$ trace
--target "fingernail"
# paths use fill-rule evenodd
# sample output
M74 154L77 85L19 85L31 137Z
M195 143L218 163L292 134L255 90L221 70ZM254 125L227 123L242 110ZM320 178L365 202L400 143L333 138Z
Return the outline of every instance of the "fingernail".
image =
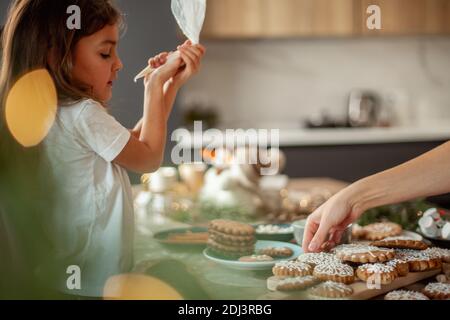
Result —
M318 248L318 246L316 242L311 242L308 248L309 251L316 251Z

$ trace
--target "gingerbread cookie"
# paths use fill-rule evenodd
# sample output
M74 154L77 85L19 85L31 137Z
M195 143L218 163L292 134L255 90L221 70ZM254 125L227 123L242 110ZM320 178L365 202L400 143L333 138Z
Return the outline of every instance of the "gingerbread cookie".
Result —
M221 219L211 220L209 224L209 229L215 231L225 234L229 235L240 236L253 236L255 233L255 229L251 225L230 220Z
M344 264L340 262L329 262L325 263L319 264L314 268L313 275L321 281L330 281L348 284L354 282L354 271L352 267L348 265Z
M418 251L418 250L403 249L399 249L396 253L396 258L403 261L408 262L410 272L419 272L439 268L441 268L442 264L441 259L431 254L425 250Z
M352 239L364 239L366 234L367 233L365 229L358 224L353 224L352 229Z
M208 235L208 237L212 239L217 242L230 245L250 245L255 243L257 239L253 236L238 236L226 234L213 230L209 230Z
M248 256L244 256L239 258L239 261L244 262L262 262L273 261L273 259L271 256L265 255L252 255Z
M420 292L407 290L394 290L396 291L392 291L385 295L384 300L429 300L429 298Z
M390 248L407 249L424 250L428 248L428 245L421 241L416 240L406 237L388 237L381 240L373 241L375 242L370 243L370 245L380 247Z
M398 276L403 277L409 274L409 266L408 262L397 259L394 259L387 262L386 265L394 267L396 269Z
M442 300L446 300L450 299L450 284L444 283L429 283L423 290L424 294L431 299Z
M397 276L397 272L394 267L379 263L373 264L365 264L358 267L356 273L359 279L365 282L369 280L381 284L388 284L392 282Z
M254 252L254 245L246 246L232 246L219 243L211 239L208 239L207 244L208 248L210 249L217 254L228 258L238 258L244 256L252 255Z
M276 258L282 257L283 258L287 258L293 255L293 250L287 247L266 247L266 248L259 249L257 253L259 254L266 255Z
M353 289L349 286L343 283L339 283L331 281L326 281L314 287L309 290L309 294L314 297L323 298L332 298L337 299L351 296L353 293Z
M294 277L310 275L312 274L313 268L309 265L305 263L294 261L283 261L276 263L274 267L272 269L273 274L276 276L287 276Z
M394 258L395 254L394 250L390 249L386 249L372 246L353 244L348 245L341 245L334 248L337 257L343 261L347 261L357 263L368 263L385 262Z
M364 227L365 233L366 231L364 238L368 240L374 241L383 239L387 237L397 236L402 233L402 227L398 224L391 222L383 222L377 223L370 224Z
M305 253L300 255L297 259L297 261L307 263L314 267L319 264L332 262L339 263L340 261L334 254L321 252L319 253Z
M431 256L440 258L442 262L450 263L450 250L448 249L441 248L437 247L433 247L425 250L425 252L431 255Z
M210 250L219 255L227 258L236 259L243 256L248 256L254 254L254 249L255 239L254 228L250 225L234 221L221 219L213 220L209 223L207 245Z
M296 277L291 277L280 280L276 286L275 289L279 291L290 291L303 290L314 285L318 283L318 280L312 276L310 275L306 275L308 276Z

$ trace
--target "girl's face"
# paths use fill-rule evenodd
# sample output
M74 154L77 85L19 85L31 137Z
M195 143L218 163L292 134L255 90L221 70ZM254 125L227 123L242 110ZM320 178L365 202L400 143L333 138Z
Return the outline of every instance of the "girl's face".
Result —
M89 86L93 89L92 95L101 102L106 102L110 100L112 96L112 89L113 83L117 78L117 73L123 66L117 52L117 46L119 37L119 33L117 25L107 25L102 29L95 33L87 37L82 38L75 47L74 55L73 59L74 63L72 73L74 79Z

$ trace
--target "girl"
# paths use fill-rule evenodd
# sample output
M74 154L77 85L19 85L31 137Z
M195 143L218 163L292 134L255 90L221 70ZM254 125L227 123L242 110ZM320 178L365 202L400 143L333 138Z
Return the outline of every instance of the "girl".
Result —
M200 45L193 46L188 42L178 47L180 58L167 60L169 53L163 53L149 60L149 65L158 69L144 80L145 89L142 118L133 130L126 129L107 113L105 105L111 99L114 82L123 66L117 54L117 48L122 20L120 12L109 0L15 0L11 6L3 36L3 54L0 81L2 109L8 92L19 77L34 69L46 68L53 78L57 90L59 105L55 123L43 143L46 161L55 177L58 191L56 204L46 227L51 233L56 252L54 266L59 288L69 294L98 297L102 295L103 286L110 276L129 271L132 265L133 213L130 183L125 169L141 173L156 171L162 162L167 131L167 122L177 93L181 86L198 71L205 48ZM69 30L66 25L67 7L77 5L81 10L81 30Z

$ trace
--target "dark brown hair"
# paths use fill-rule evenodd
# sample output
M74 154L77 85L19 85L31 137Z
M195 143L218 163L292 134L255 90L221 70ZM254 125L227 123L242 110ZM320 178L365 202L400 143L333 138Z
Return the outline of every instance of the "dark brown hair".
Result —
M121 13L114 5L111 0L15 0L10 7L7 20L2 34L2 55L0 73L0 101L3 109L7 94L15 82L23 75L35 69L46 68L52 76L58 93L59 104L62 105L78 101L85 98L93 98L91 91L86 85L77 82L72 78L73 56L74 48L81 38L91 35L108 25L118 24L122 28L123 22ZM76 4L81 10L81 29L70 30L67 26L67 20L71 15L67 13L68 7ZM52 55L52 67L48 63L48 57L50 51Z

